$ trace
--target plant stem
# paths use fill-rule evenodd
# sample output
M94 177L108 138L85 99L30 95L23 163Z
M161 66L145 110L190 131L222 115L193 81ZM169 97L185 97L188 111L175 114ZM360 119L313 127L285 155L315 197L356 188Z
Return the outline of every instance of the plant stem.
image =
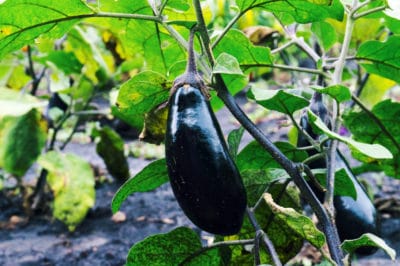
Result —
M378 6L380 7L376 7L357 14L354 13L352 17L355 21L356 20L360 18L371 14L377 12L381 11L386 9L386 6Z
M282 264L276 251L273 244L266 234L265 233L260 226L257 221L254 213L253 210L248 207L247 206L246 211L246 212L252 225L256 232L256 238L259 238L261 233L264 247L270 256L274 265L277 266L281 266Z
M237 240L218 242L214 243L202 248L191 254L182 261L179 265L181 266L185 265L195 258L196 257L212 249L220 247L224 247L234 245L247 245L254 244L254 239L249 239L247 240Z

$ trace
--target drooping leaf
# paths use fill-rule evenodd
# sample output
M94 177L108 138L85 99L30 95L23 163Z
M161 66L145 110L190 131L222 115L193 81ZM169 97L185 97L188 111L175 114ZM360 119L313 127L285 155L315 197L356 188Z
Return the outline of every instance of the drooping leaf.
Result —
M400 81L400 61L399 63L397 52L400 48L400 36L390 36L385 42L373 41L369 41L362 44L359 48L356 55L357 60L361 60L361 65L370 73L376 74L386 78L391 79L399 83Z
M318 230L313 222L310 218L306 216L301 214L292 208L286 208L276 204L272 198L271 194L265 192L264 199L272 211L275 215L276 219L280 220L281 222L286 224L296 233L316 247L320 248L324 245L325 241L325 236L322 232Z
M24 94L20 92L13 90L4 88L0 88L0 118L4 116L20 116L25 114L33 108L38 108L46 106L47 103L45 101L41 101L37 98L28 94Z
M274 110L285 114L292 115L296 111L306 107L309 105L309 101L303 97L295 95L283 90L273 90L261 89L255 87L251 89L251 98L255 99L259 104L270 110Z
M85 1L78 0L64 1L42 0L40 2L35 0L8 0L0 5L0 58L9 53L34 42L34 40L42 34L52 38L59 38L64 34L75 24L85 17L93 12L85 3ZM23 10L23 16L21 12Z
M171 84L167 81L165 77L155 72L147 71L138 74L123 84L122 84L118 94L117 103L118 109L113 110L117 115L121 117L130 124L139 129L141 129L143 125L145 114L149 112L163 102L167 101L169 94L169 89L171 88Z
M362 143L350 138L344 137L332 131L323 123L321 119L310 110L308 110L308 114L309 120L315 130L322 132L331 138L336 139L342 142L347 144L351 147L368 156L372 158L379 159L390 159L394 157L389 150L383 146L379 144L372 144Z
M152 235L137 243L130 249L127 259L126 265L130 266L149 265L157 265L161 266L176 265L180 264L194 252L198 250L202 247L198 235L192 230L186 227L179 227L165 234ZM221 261L218 252L214 252L215 250L201 255L189 261L187 265L197 266L204 265L211 265L213 266L220 265Z
M65 154L54 151L51 151L40 156L38 160L39 164L48 171L47 181L53 192L54 198L53 213L54 217L60 220L67 225L69 230L73 231L76 227L85 217L90 208L95 204L95 184L93 172L89 163L85 161L78 156L73 154Z
M237 161L237 165L241 172L247 169L259 169L278 168L282 168L270 154L258 143L258 142L254 141L249 144L238 154ZM300 162L306 159L308 156L307 152L296 149L296 147L286 142L276 142L275 144L280 150L284 154L291 160L296 162Z
M32 109L21 116L16 117L10 116L6 116L0 119L0 167L4 168L7 172L11 173L19 177L23 176L40 154L45 144L46 139L47 125L45 121L41 116L40 112L36 109Z
M362 111L359 112L355 111L350 112L343 116L344 120L344 125L350 130L353 135L354 139L368 143L378 143L390 150L393 155L393 159L387 160L371 160L371 158L356 157L359 159L364 161L365 163L372 164L379 167L388 175L396 178L400 178L400 168L399 170L400 160L400 103L394 102L390 100L385 100L375 105L371 111L379 120L386 130L383 130L366 112Z
M168 181L168 175L167 170L166 163L165 159L161 159L151 163L143 169L134 177L126 181L119 189L115 194L112 201L112 210L115 214L120 208L120 207L127 197L132 194L138 192L147 192L155 189Z
M103 159L106 165L107 169L111 175L118 179L124 180L129 178L129 168L127 160L124 153L124 142L118 134L114 130L107 126L98 131L100 139L96 146L96 151Z
M355 189L353 181L351 180L346 171L343 167L335 172L334 194L335 195L345 196L349 196L353 198L355 201L357 198L357 193ZM326 169L313 169L312 171L319 182L323 187L326 187Z
M346 240L343 242L341 246L345 251L349 253L353 253L356 249L364 246L368 246L375 247L383 249L386 253L392 260L396 260L396 251L387 245L384 240L375 235L369 233L365 233L367 234L364 234L359 238L352 240Z
M230 154L233 160L236 161L236 159L240 143L244 132L244 128L242 127L240 127L240 128L232 130L229 134L227 140Z
M330 17L339 20L343 19L344 10L339 0L321 0L323 1L307 0L302 1L296 0L255 0L257 1L249 0L236 0L237 7L242 11L252 7L261 7L268 11L272 12L282 20L286 25L294 22L303 23L307 23L317 21L322 21L326 18Z
M347 101L351 99L351 93L350 89L342 85L332 85L334 86L330 86L323 88L324 87L319 87L313 86L312 89L323 94L326 94L330 96L340 103L343 102Z

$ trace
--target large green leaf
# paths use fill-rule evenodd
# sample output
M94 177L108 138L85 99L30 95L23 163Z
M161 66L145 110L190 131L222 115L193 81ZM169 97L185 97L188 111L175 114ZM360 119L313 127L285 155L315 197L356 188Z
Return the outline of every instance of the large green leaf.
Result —
M7 172L11 173L19 177L23 176L28 169L35 161L40 154L45 144L47 127L46 123L37 109L32 109L20 117L6 116L0 119L0 167L4 168Z
M76 227L85 217L88 211L95 204L95 182L93 172L89 163L85 161L78 156L73 154L63 154L55 151L51 151L40 156L38 160L39 164L48 171L47 181L53 191L54 197L53 213L54 217L60 220L67 225L69 230L73 231Z
M321 119L310 110L308 110L308 116L309 120L314 130L325 133L329 138L336 139L347 144L352 148L356 150L369 157L377 159L392 159L393 156L389 150L385 147L379 144L372 144L362 143L350 138L344 137L330 130Z
M309 105L309 101L303 97L292 94L284 90L273 90L261 89L255 87L251 89L250 99L251 98L255 99L259 104L268 109L277 111L288 115L292 115L296 111L304 108Z
M112 210L114 213L118 211L120 207L127 197L132 194L138 192L147 192L155 189L165 183L169 180L168 176L166 163L165 159L161 159L151 163L147 166L134 177L125 182L119 189L114 196L112 202Z
M259 169L278 168L282 168L271 155L257 142L253 141L244 148L239 154L237 158L237 165L241 172L247 169ZM306 159L308 155L306 151L301 151L296 149L296 147L286 142L276 142L275 144L280 150L283 153L291 160L296 162L300 162Z
M129 178L129 167L124 152L124 142L118 134L114 130L109 127L103 127L99 132L100 139L96 146L96 150L98 154L102 157L106 165L107 169L111 175L118 179L122 179L123 180Z
M172 84L168 82L165 77L155 72L146 71L138 74L122 85L119 91L117 102L118 109L114 110L119 115L132 125L139 129L143 127L144 118L145 114L151 111L151 110L167 100L169 96L169 90Z
M84 1L78 0L63 1L45 0L8 0L0 5L0 58L9 53L31 43L42 34L52 38L59 38L69 30L75 23L79 22L81 18L93 13L91 9L86 5Z
M322 21L326 18L330 17L335 19L342 20L343 18L344 10L339 0L235 0L240 10L243 11L253 7L261 7L276 14L286 25L293 22L306 23L317 21Z
M312 25L311 29L313 33L317 36L322 47L327 51L336 43L337 39L337 37L335 29L332 25L324 21L320 21L318 22L314 22Z
M361 60L361 65L370 73L376 74L386 78L392 79L398 83L400 82L400 62L399 57L397 52L400 48L400 36L390 36L385 42L373 41L369 41L362 44L359 48L356 55L357 60Z
M371 111L379 120L386 130L382 130L380 126L364 111L356 112L357 111L350 112L343 117L345 126L350 130L353 135L354 139L368 143L376 143L385 146L393 155L393 159L387 160L373 160L370 158L357 157L360 159L369 164L373 164L380 167L388 175L396 178L400 178L400 108L400 103L389 100L385 100L375 105Z
M163 266L178 265L186 259L193 253L202 247L199 236L191 229L184 227L179 227L168 233L153 235L135 244L130 250L127 259L126 265L130 266L155 265ZM217 251L219 250L212 250L189 261L186 265L198 266L207 265L216 266L221 264L221 259Z

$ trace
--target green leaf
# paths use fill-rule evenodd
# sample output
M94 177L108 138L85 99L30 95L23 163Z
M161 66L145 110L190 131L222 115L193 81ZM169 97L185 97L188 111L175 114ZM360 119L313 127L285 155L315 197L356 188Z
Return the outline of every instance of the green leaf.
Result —
M221 53L217 58L213 69L213 73L215 74L219 73L220 74L241 75L243 75L243 73L241 69L240 68L239 63L235 57L227 53Z
M20 92L13 90L4 88L0 88L0 118L4 116L20 116L25 114L33 108L38 108L46 106L48 104L44 101L41 101L35 97L28 94L24 94Z
M0 26L0 58L11 52L21 48L25 45L33 43L36 38L42 35L52 38L58 38L67 32L70 28L84 17L94 12L86 5L84 1L78 0L64 1L42 0L40 2L36 0L8 0L0 5L0 15L1 19ZM23 15L20 14L23 10Z
M54 196L53 213L54 217L60 220L67 225L69 230L73 231L76 227L85 217L90 208L95 204L95 182L93 172L89 163L83 160L75 154L63 154L55 151L51 151L40 156L38 160L39 164L48 171L47 181L53 192Z
M144 63L140 71L152 70L166 75L175 63L186 59L186 53L179 45L176 40L155 23L150 21L131 19L112 19L99 18L91 20L110 31L116 39L117 43L118 52L123 59L143 59ZM101 11L131 14L154 15L148 0L119 0L117 5L114 0L102 0L100 7ZM176 11L184 16L189 13L186 12ZM170 13L170 7L167 6L166 13ZM187 37L188 30L181 34ZM172 79L175 77L169 77Z
M363 234L360 238L352 240L346 240L341 244L342 249L349 253L354 253L356 249L364 246L368 246L375 247L383 249L390 258L394 261L396 258L396 251L387 245L384 240L375 235L374 235L370 233L365 233L367 234Z
M23 176L35 161L40 154L45 145L47 126L45 121L41 116L40 112L36 109L31 109L30 111L19 117L6 116L0 119L0 167L4 168L7 172L11 173L19 177Z
M282 263L284 263L295 256L300 250L303 245L304 241L300 235L296 233L285 223L275 217L269 207L264 200L261 200L256 210L255 215L260 226L272 241ZM300 210L300 201L298 191L291 186L287 187L279 183L274 183L274 185L268 188L268 193L272 194L275 197L279 197L280 201L279 200L280 205L297 210ZM232 250L230 265L254 265L254 254L253 245L249 245L247 246L231 246L230 249ZM249 239L254 238L254 229L247 216L246 216L242 227L238 235L231 236L223 238L226 240ZM262 263L272 263L271 259L264 249L260 249L260 255Z
M81 73L81 68L82 70L83 65L77 58L74 53L70 52L60 51L51 51L45 56L38 58L36 61L49 65L55 65L58 69L62 70L65 74L69 75L73 73Z
M320 93L329 95L330 96L340 103L343 102L350 100L351 100L351 92L349 88L345 86L341 85L332 85L334 86L324 87L326 88L322 87L313 86L312 89Z
M236 3L240 10L243 11L253 7L263 8L264 9L272 12L284 22L282 23L289 24L294 22L303 23L307 23L317 21L323 21L325 18L330 17L339 20L343 19L344 10L339 0L306 0L302 1L296 0L255 0L236 0Z
M239 154L237 158L237 165L241 172L247 169L259 169L278 168L282 168L271 155L257 142L253 141L246 146ZM300 162L308 158L307 152L299 150L294 146L287 142L277 142L273 144L275 144L277 148L291 160L295 162Z
M137 243L130 249L127 259L126 265L130 266L155 265L163 266L178 265L181 263L194 252L201 249L202 245L198 235L191 229L184 227L179 227L165 234L152 235ZM208 252L201 255L190 261L187 265L197 266L206 265L220 265L221 259L217 252Z
M379 159L390 159L394 157L389 150L383 146L379 144L372 144L362 143L349 138L344 137L332 131L323 123L321 119L310 110L308 110L308 114L309 120L312 124L313 128L316 127L316 129L321 131L331 138L336 139L342 142L347 144L351 147L368 156L372 158Z
M325 242L325 235L320 231L316 227L312 220L308 217L299 213L292 208L285 208L276 204L272 198L271 194L265 192L264 197L265 201L271 209L277 219L281 222L288 225L295 233L299 235L304 239L305 239L317 248L321 248Z
M359 48L356 55L356 59L362 61L361 65L370 73L376 74L386 78L391 79L400 84L400 63L397 52L400 48L400 36L390 36L385 42L373 41L369 41L362 44Z
M241 172L241 174L245 188L246 188L248 203L249 206L254 206L269 186L273 183L278 181L282 181L289 178L289 177L285 170L281 169L269 168L271 169L248 169Z
M400 103L389 100L385 100L375 105L371 111L379 120L386 130L386 132L382 130L374 120L364 111L357 112L353 111L348 113L343 116L345 126L350 130L353 135L354 139L368 143L378 143L388 148L393 155L393 159L387 160L373 160L369 158L357 158L368 164L374 164L379 167L388 175L396 178L400 178L400 134L397 132L400 132Z
M328 51L337 41L337 37L336 32L334 27L328 23L323 21L319 21L321 22L315 22L312 24L311 31L316 35L325 51Z
M127 160L124 153L124 142L118 134L114 130L107 126L98 131L100 138L99 142L96 145L96 151L104 161L109 172L115 178L124 180L129 178L129 168Z
M270 49L266 47L262 47L253 45L247 37L239 30L231 29L218 44L213 51L216 57L228 51L231 56L235 57L241 66L251 66L261 64L272 64L272 59Z
M335 172L334 194L335 195L343 196L347 196L352 197L355 201L357 198L357 192L355 188L354 184L352 180L349 176L344 168L341 168ZM326 169L313 169L312 171L319 182L322 186L326 188Z
M228 75L222 74L222 77L231 94L234 95L239 92L243 90L248 83L248 80L246 76L242 75ZM221 100L217 95L216 91L212 90L210 91L211 95L210 103L214 111L216 111L220 109L225 106L223 102Z
M119 189L114 196L112 200L112 210L115 214L120 208L120 207L127 197L132 194L138 192L146 192L151 191L157 188L163 184L169 181L166 163L165 159L161 159L151 163L144 168L134 177L126 181Z
M240 143L244 132L244 128L242 127L241 127L240 128L232 130L229 134L227 139L229 150L229 152L233 160L236 161L236 159Z
M167 81L165 77L155 72L147 71L138 74L123 84L122 84L118 94L117 103L118 109L114 109L114 113L116 112L126 121L140 130L143 126L144 118L145 114L149 112L157 106L166 101L169 96L169 89L171 88L172 84Z
M257 103L270 110L274 110L288 115L292 115L296 111L306 107L309 105L309 101L303 97L292 94L284 90L271 90L256 88L255 87L251 89L251 93L250 97L256 100Z

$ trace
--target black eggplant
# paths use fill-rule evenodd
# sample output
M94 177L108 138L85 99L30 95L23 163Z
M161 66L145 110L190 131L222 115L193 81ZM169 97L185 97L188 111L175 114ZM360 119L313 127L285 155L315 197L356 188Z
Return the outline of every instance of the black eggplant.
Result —
M340 239L342 241L350 239L355 239L366 233L378 234L377 217L376 210L373 204L369 198L366 192L355 176L352 172L351 169L339 155L337 155L336 162L338 169L343 168L345 169L353 184L357 193L357 199L355 200L349 196L334 196L334 205L336 213L335 217L336 225ZM329 121L327 109L322 102L322 95L318 93L315 93L309 108L324 121L329 127ZM302 127L312 138L317 139L318 135L314 133L308 119L307 114L304 114L301 118L300 123ZM310 168L326 168L326 162L324 158L313 161L309 164ZM369 247L363 247L356 250L356 253L360 255L368 255L375 252L377 248ZM324 193L319 190L311 181L309 183L311 187L321 202L324 200ZM303 147L311 145L303 135L299 135L298 140L298 147ZM318 152L314 150L309 151L310 156Z
M241 228L247 202L245 189L241 177L237 168L230 156L218 122L210 106L207 90L201 78L198 74L195 65L193 46L193 31L190 38L189 59L185 74L177 78L171 91L165 143L166 149L166 161L171 185L175 196L180 206L189 219L200 228L213 234L226 235L236 234Z

